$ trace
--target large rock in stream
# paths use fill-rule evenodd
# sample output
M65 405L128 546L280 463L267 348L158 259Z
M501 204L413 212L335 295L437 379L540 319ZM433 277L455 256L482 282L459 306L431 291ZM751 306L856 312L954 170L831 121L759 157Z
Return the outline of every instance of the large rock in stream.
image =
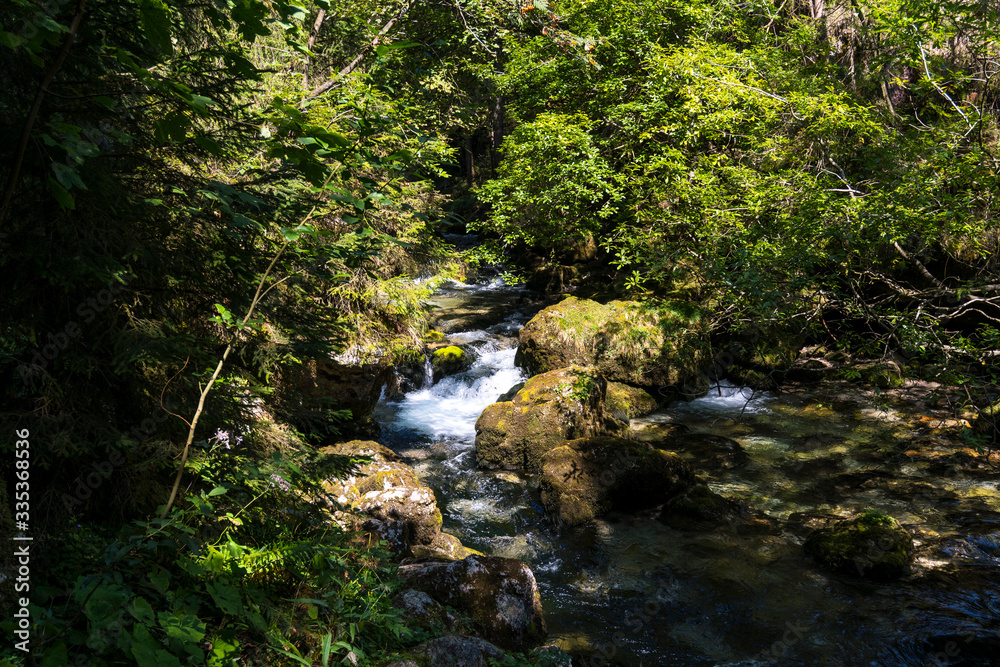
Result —
M874 510L866 510L858 516L815 531L806 539L804 546L805 552L821 564L837 572L874 580L885 581L897 579L902 576L914 558L914 544L912 538L894 519Z
M541 495L543 505L558 524L568 526L583 524L611 511L633 511L659 505L689 489L696 481L689 466L676 454L655 449L646 444L617 437L592 437L570 441L546 453L542 460Z
M373 441L355 440L320 449L326 455L366 456L372 458L372 462L362 465L356 474L324 483L324 488L338 499L340 504L354 509L371 518L359 528L373 533L380 539L386 540L390 548L398 557L419 556L459 559L477 553L462 546L458 538L441 532L442 519L433 490L422 484L411 467L402 462L395 452Z
M520 560L485 556L470 556L460 561L424 561L400 566L399 575L411 588L424 592L437 601L469 616L481 630L484 639L506 650L522 651L540 643L546 633L537 585L531 569Z
M529 379L510 401L502 401L488 406L477 420L475 443L479 465L489 468L540 470L543 454L568 440L608 433L623 433L628 430L626 425L610 416L605 410L606 382L603 377L592 369L570 367L541 374Z
M708 347L700 342L696 329L697 314L683 312L684 308L646 305L637 302L617 301L601 304L595 301L569 297L559 303L542 310L521 329L516 362L532 373L541 373L577 364L596 368L607 380L650 389L672 386L690 397L701 395L708 388L701 369L708 361Z

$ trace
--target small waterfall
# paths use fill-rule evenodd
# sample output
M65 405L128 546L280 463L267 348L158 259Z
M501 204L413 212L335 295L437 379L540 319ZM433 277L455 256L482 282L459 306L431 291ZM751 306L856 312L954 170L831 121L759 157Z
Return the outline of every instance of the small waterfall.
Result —
M426 354L424 362L424 375L421 387L422 390L430 388L433 384L433 367L430 354Z
M423 389L406 395L396 408L393 421L397 428L437 438L466 439L470 441L475 438L475 423L482 411L511 387L525 379L521 370L514 366L515 348L501 349L494 341L486 341L472 347L477 359L468 371L443 378L433 385L425 378Z

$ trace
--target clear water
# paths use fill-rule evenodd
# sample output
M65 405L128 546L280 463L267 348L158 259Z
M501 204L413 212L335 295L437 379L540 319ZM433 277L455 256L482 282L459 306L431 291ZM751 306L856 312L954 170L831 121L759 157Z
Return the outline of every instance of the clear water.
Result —
M714 388L707 396L633 422L633 429L655 422L680 422L696 433L709 433L735 439L749 455L747 465L725 470L700 471L715 492L747 501L781 526L773 535L741 535L726 527L680 532L658 521L656 512L610 518L561 534L546 520L532 478L517 473L481 471L475 467L474 424L482 410L524 377L513 363L515 341L508 337L531 315L523 311L484 329L450 333L452 341L470 344L478 355L472 369L378 407L385 443L402 453L437 494L447 529L470 547L492 554L528 561L538 578L551 640L588 665L957 665L1000 664L1000 508L996 476L949 473L898 457L905 415L866 405L835 406L817 397L756 395L735 387ZM849 514L871 506L893 515L915 535L919 552L913 574L894 584L874 584L828 574L802 556L801 513ZM462 303L463 295L482 293L468 285L455 285L436 300L445 309ZM517 291L493 284L490 299L515 299Z

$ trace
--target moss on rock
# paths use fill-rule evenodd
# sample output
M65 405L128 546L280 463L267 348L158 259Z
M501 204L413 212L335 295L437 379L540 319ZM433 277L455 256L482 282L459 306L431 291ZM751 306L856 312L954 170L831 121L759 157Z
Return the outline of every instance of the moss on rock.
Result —
M604 410L606 383L603 377L591 369L572 367L549 372L530 378L511 400L492 404L486 408L476 423L476 451L479 464L488 468L540 470L542 456L549 450L568 440L610 432L620 433L628 429L625 425L610 417Z
M436 551L442 556L459 554L463 548L456 538L442 535L441 528L443 521L433 490L422 484L411 467L403 463L395 452L373 441L354 440L325 448L320 452L331 455L366 456L373 460L361 466L355 474L325 482L322 486L343 505L354 509L370 518L365 524L365 529L390 543L398 557L412 556L414 547L423 546Z
M627 420L648 414L657 409L658 405L656 400L650 393L643 389L622 383L614 382L608 382L607 386L606 407L607 412L618 419Z
M434 350L431 355L431 365L433 369L435 380L448 375L463 371L471 365L471 360L468 354L462 348L455 345L450 345Z
M551 450L542 458L541 501L551 516L561 525L572 526L588 522L610 511L632 511L655 506L688 489L694 482L694 477L688 465L675 454L654 449L645 444L617 437L604 436L576 439Z
M689 393L696 393L704 383L699 381L701 367L707 358L707 351L698 333L699 315L687 306L672 304L649 305L625 301L614 301L604 304L589 300L569 297L559 303L542 310L520 331L516 362L532 373L541 373L576 364L595 367L609 380L646 388L688 385Z
M874 580L885 581L897 579L903 574L913 558L914 546L911 536L893 518L874 510L867 510L858 516L815 531L807 538L804 547L806 553L819 563L837 572Z

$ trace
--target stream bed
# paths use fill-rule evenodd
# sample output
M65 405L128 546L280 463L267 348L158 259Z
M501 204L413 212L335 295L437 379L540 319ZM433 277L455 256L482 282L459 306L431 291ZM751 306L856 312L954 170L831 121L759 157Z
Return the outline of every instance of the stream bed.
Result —
M490 555L518 558L531 565L539 585L550 639L585 665L1000 665L1000 501L996 471L949 465L949 457L906 456L903 441L925 439L924 450L938 445L909 413L860 392L797 392L778 396L719 385L694 402L679 402L632 423L633 430L663 423L683 424L693 433L727 437L739 443L748 456L739 466L696 470L715 492L750 504L775 522L776 530L751 535L724 525L677 530L660 522L657 511L606 517L586 527L560 531L545 516L532 476L506 471L487 471L476 468L473 427L481 411L526 377L514 364L518 330L539 308L523 292L497 283L485 286L450 285L430 302L449 341L475 351L472 368L381 404L373 416L383 425L382 442L400 453L437 495L446 530L467 546ZM802 555L802 542L816 516L848 516L870 507L895 517L914 536L918 554L910 575L884 585L826 572Z

